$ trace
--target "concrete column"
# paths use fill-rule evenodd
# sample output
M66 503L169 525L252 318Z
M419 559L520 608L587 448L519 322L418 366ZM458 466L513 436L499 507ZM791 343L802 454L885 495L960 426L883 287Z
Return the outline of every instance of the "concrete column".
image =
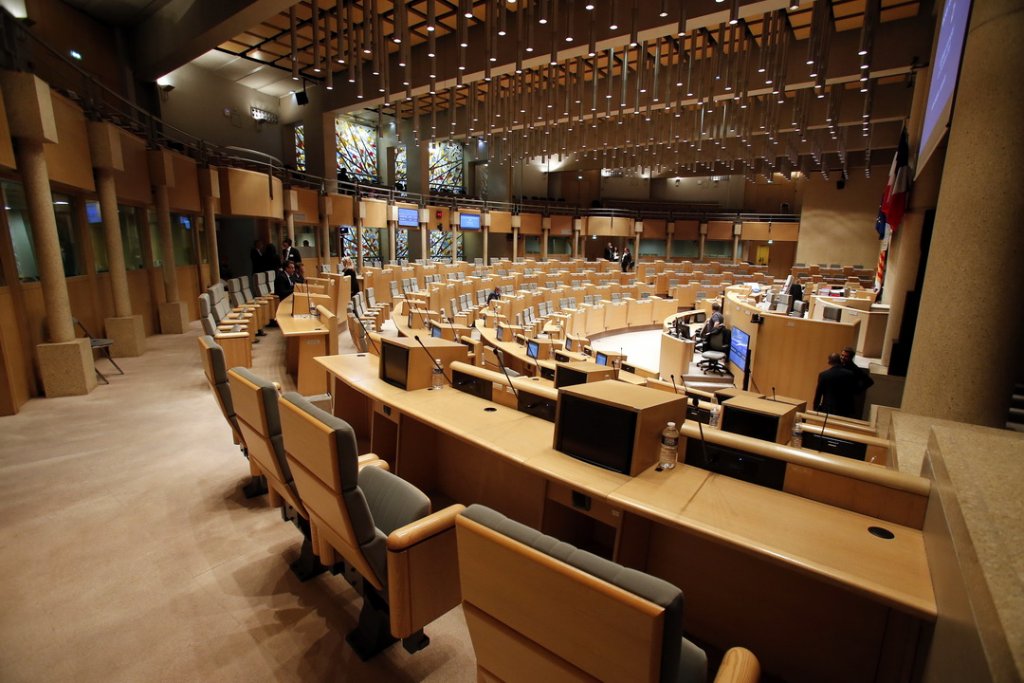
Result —
M167 185L158 184L154 186L155 207L160 238L160 244L165 300L159 307L160 329L162 334L183 334L188 326L187 307L180 299L178 284Z
M207 243L209 278L212 283L220 281L219 255L215 209L216 198L211 196L202 198L204 224Z
M319 227L320 257L321 261L321 265L330 265L330 246L329 242L330 236L329 216L330 206L325 196L320 197Z
M917 324L902 408L911 413L996 427L1004 425L1024 341L1024 323L1017 296L1024 286L1024 232L1020 228L1020 218L1024 213L1024 195L1019 188L1024 170L1024 128L1020 127L1021 95L1019 88L1008 87L1008 80L1024 61L1024 20L1020 0L977 0L972 9L948 144ZM958 330L950 321L964 322Z
M295 231L294 212L290 210L285 210L285 219L288 239L289 238L294 246L295 243Z
M49 343L38 344L36 352L45 395L49 397L86 394L97 386L92 352L88 340L76 337L64 272L46 160L44 153L44 142L57 143L57 134L49 86L30 73L1 72L0 78L16 160L24 186L45 307Z
M429 223L420 222L420 227L421 259L429 259L429 250L428 239Z
M517 261L517 255L519 235L519 227L513 227L512 234L513 236L512 243L511 260L513 263Z
M578 223L580 219L574 219L572 250L572 258L575 259L579 258L580 250L580 226Z
M699 261L703 261L705 254L705 246L707 230L707 224L702 222L699 226L698 258Z
M396 260L397 243L396 234L397 227L395 221L389 220L387 231L388 236L389 260Z
M732 251L732 260L734 263L739 261L739 245L740 239L739 235L734 234L733 238Z
M547 260L549 251L550 229L542 229L541 250L541 260L543 261Z
M632 251L632 255L635 264L639 261L640 246L641 233L635 233L633 246Z
M356 241L357 257L356 261L359 272L362 272L363 268L363 262L364 254L362 233L364 228L363 226L364 220L361 216L356 221Z
M459 232L454 224L451 228L451 260L454 265L458 260L458 241L457 243Z
M101 214L103 221L114 310L114 316L104 319L105 334L114 342L110 350L112 355L119 357L132 357L142 355L145 350L145 334L142 316L132 314L131 302L124 255L116 194L116 186L112 170L97 168L95 174Z

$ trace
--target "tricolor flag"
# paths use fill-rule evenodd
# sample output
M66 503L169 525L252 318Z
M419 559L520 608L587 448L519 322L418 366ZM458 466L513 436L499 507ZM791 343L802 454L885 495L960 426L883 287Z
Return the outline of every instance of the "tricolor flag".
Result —
M895 234L902 220L906 207L909 184L909 147L905 128L901 133L896 154L891 166L887 184L880 206L875 226L881 243L876 271L875 290L880 291L884 282L888 249L891 236Z

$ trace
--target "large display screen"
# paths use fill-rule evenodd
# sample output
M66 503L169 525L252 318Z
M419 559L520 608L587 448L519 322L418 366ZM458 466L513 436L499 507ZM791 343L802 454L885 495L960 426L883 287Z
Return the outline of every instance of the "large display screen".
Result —
M460 229L465 230L477 230L481 228L481 218L480 214L466 213L460 213Z
M729 356L730 362L737 366L742 372L746 372L749 349L749 344L750 338L748 334L738 327L733 327L731 333Z
M413 208L405 208L399 207L397 224L402 227L414 228L418 227L418 210Z

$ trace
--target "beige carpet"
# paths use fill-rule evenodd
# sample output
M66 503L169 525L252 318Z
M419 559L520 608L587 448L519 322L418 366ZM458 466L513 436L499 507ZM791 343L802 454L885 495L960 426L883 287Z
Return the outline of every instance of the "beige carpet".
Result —
M17 416L0 419L0 681L250 681L475 680L475 662L461 610L455 609L426 629L433 642L427 649L409 656L398 644L368 663L361 663L343 639L355 622L361 600L341 577L324 575L302 585L290 573L288 563L297 556L301 535L262 499L246 500L239 490L249 471L215 405L199 364L196 323L188 335L150 337L144 357L119 360L126 373L84 397L30 401ZM268 368L284 360L280 332L272 329L256 348L255 371L273 375ZM341 348L353 348L345 333Z

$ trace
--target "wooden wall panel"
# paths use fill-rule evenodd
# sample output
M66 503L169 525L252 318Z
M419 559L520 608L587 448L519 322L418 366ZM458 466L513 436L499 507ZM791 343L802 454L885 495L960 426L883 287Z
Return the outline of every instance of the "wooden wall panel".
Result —
M677 220L674 224L674 229L673 240L688 240L695 241L699 239L699 225L698 221L692 220Z
M732 241L733 237L733 221L708 221L707 240Z
M168 198L171 211L198 215L201 211L197 165L193 159L177 153L171 153L170 157L174 175L174 187L168 187Z
M387 203L380 200L375 200L365 199L360 201L361 207L365 212L365 216L361 226L369 228L387 228ZM447 209L445 209L443 225L447 227L448 223L448 216Z
M621 237L631 237L634 235L633 228L634 222L633 218L615 217L611 219L611 235Z
M520 215L521 224L520 229L520 235L541 235L543 218L541 214L531 213L524 213Z
M354 198L348 195L340 195L330 194L327 199L331 204L331 212L329 221L331 225L336 227L340 225L354 225Z
M224 215L232 216L273 217L271 202L266 174L235 168L220 168L220 182L222 197L222 207ZM276 196L280 202L281 192L277 191Z
M269 188L270 195L269 200L268 214L266 217L280 220L284 220L284 189L282 181L277 178L272 178L270 182L266 184Z
M120 203L136 206L149 205L153 204L149 170L145 142L141 139L122 130L121 135L121 145L124 164L124 171L114 171L114 175L118 199Z
M490 213L491 226L490 227L490 232L495 233L512 233L511 220L511 213L503 211L492 211Z
M0 92L0 167L15 170L16 166L10 132L10 127L8 123L6 112L6 107Z
M770 239L777 241L797 241L799 234L799 223L743 222L741 240L766 241ZM769 226L771 226L770 237L769 234Z
M318 191L308 188L289 188L296 193L297 201L297 212L294 216L294 219L297 224L319 224L319 195Z
M550 234L553 236L571 236L572 234L573 217L566 215L556 215L551 217L551 227Z
M154 303L155 297L150 285L150 276L148 270L143 268L126 272L127 276L132 309L133 314L142 315L145 334L149 336L156 334L157 320Z
M12 415L31 397L31 387L29 381L30 373L25 370L32 367L32 349L23 345L22 336L19 332L22 324L17 315L13 299L13 293L11 287L0 287L0 415Z
M74 188L91 192L95 190L94 179L85 116L79 107L63 96L51 91L54 115L58 133L58 144L43 144L50 180Z
M427 207L429 214L429 218L428 225L430 230L436 230L440 226L444 229L448 229L450 225L449 207L431 205Z
M642 238L647 239L664 239L667 234L667 221L663 219L645 219L643 221L643 227Z

